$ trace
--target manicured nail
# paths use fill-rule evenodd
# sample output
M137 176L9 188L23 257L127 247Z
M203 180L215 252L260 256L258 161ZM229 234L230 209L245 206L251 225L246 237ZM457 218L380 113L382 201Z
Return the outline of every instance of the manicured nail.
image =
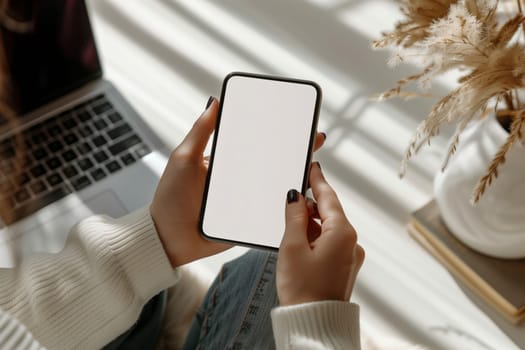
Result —
M298 200L298 191L294 189L292 189L288 191L287 196L287 203L291 203L299 201Z
M328 139L327 138L327 134L324 132L319 133L323 136L324 140Z
M214 100L214 97L212 96L210 96L206 105L206 108L204 109L208 109L210 107Z

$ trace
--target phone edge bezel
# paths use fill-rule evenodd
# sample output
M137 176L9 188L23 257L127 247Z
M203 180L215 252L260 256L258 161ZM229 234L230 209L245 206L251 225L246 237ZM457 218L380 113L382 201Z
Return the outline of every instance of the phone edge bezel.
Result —
M287 82L303 84L312 86L316 91L316 99L310 134L309 145L303 175L303 180L301 192L305 196L308 186L310 165L312 160L315 141L322 99L322 89L316 82L309 80L299 79L280 76L236 71L228 74L224 79L222 84L217 117L213 138L208 168L203 195L201 201L201 207L199 216L198 229L200 234L207 240L220 243L224 243L252 248L269 250L274 251L278 251L279 247L268 246L239 241L225 239L211 236L205 233L203 228L205 211L209 187L213 166L214 156L220 128L220 122L222 114L223 102L228 81L233 77L240 76L270 80Z

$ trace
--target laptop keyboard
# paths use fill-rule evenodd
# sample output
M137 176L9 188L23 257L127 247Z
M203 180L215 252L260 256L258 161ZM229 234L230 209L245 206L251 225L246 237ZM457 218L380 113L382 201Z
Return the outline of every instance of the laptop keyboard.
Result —
M92 99L74 107L30 128L23 132L25 148L15 151L17 145L14 137L0 142L0 191L10 208L14 208L14 219L9 224L33 213L45 206L73 192L81 190L134 163L152 151L142 139L114 108L103 94Z

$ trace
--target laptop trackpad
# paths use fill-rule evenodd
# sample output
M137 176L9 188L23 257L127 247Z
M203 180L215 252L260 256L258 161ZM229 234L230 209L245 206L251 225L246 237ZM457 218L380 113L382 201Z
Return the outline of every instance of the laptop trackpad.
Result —
M55 253L61 251L72 227L81 220L95 214L102 214L117 218L124 215L128 212L113 191L108 190L82 201L78 197L68 198L65 206L61 206L50 212L46 212L47 208L20 224L2 229L0 241L0 267L10 267L20 262L23 257L36 252L44 252Z

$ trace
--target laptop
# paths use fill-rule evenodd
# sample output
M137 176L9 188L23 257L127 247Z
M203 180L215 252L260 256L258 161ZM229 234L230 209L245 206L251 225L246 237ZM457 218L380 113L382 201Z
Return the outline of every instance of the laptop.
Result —
M0 77L1 91L15 115L0 115L0 190L5 202L13 209L13 215L0 224L0 267L10 267L20 263L26 256L40 252L57 252L63 249L69 230L81 219L94 214L103 214L118 218L151 202L160 175L167 159L165 146L109 81L104 78L84 0L47 0L43 1L6 1L0 21L2 55L5 59Z

